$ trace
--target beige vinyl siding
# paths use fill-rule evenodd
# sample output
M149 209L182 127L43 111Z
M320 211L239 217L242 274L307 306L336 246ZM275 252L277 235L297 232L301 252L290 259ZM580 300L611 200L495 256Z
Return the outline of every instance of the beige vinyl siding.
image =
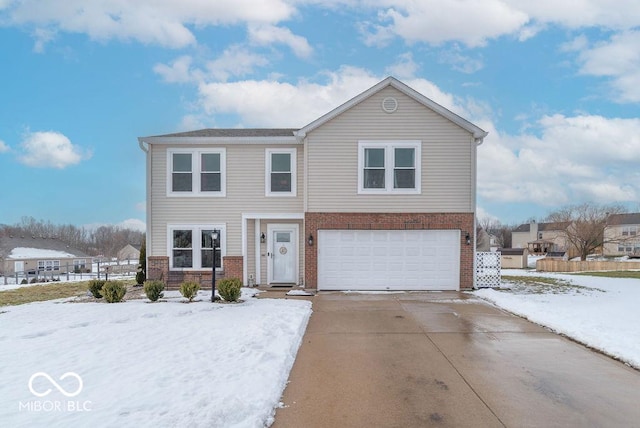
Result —
M151 144L150 148L152 179L150 191L152 224L149 231L151 238L149 256L167 255L167 225L176 224L226 224L226 255L242 255L241 231L242 213L303 213L303 165L304 153L302 145L288 145L276 144L272 146L259 144L217 145L226 149L226 197L183 197L167 196L167 148L175 149L176 145ZM265 197L265 152L266 148L297 148L297 197ZM183 145L178 148L187 150L213 148L214 146L199 145L195 146Z
M475 172L474 167L475 143L472 134L392 87L388 87L309 133L307 137L307 188L308 198L307 212L474 212L474 200ZM401 195L395 194L373 195L358 194L358 142L364 140L420 140L422 155L421 195ZM385 97L395 97L398 101L397 111L391 114L385 113L380 106Z

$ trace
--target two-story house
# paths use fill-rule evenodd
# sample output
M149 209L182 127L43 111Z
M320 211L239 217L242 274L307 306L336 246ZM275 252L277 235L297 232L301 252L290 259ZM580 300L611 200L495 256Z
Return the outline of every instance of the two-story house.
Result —
M210 284L214 257L221 276L241 278L245 285L299 284L317 290L452 290L472 288L473 280L476 191L476 149L487 133L391 76L300 129L210 129L138 138L147 159L147 277L162 278L173 288L186 278Z
M520 225L512 231L512 248L525 248L532 254L543 254L561 252L572 252L566 233L567 228L572 225L568 222L560 222L538 223L534 221Z
M608 216L604 232L603 256L621 256L625 255L640 256L640 213L625 213L623 214L613 214Z

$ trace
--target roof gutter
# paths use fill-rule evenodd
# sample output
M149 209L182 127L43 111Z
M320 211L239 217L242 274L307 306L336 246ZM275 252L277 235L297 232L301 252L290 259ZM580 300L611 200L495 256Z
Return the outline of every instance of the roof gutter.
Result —
M140 148L143 152L148 153L149 149L148 147L148 143L146 143L142 137L139 137L138 139L138 143Z

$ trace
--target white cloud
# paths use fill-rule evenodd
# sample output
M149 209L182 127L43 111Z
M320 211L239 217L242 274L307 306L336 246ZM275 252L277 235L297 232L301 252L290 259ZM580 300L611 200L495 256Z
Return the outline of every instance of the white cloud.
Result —
M640 3L635 0L575 0L571 1L545 0L470 0L462 1L440 0L333 0L329 1L307 0L186 0L179 1L157 0L119 1L51 0L3 0L0 9L0 19L7 24L31 29L36 41L34 49L39 52L59 32L86 34L94 40L133 40L143 43L179 48L198 43L193 29L226 25L248 25L251 40L259 44L285 43L300 57L307 58L312 54L312 49L306 39L281 26L284 22L315 8L314 13L338 10L354 10L355 27L360 29L365 43L369 45L385 45L397 36L410 43L421 42L437 45L445 42L456 41L470 47L482 46L491 40L508 34L522 41L534 36L551 24L573 29L595 27L619 31L632 29L640 25Z
M4 153L10 151L10 148L4 141L0 140L0 153Z
M381 10L378 16L379 23L365 23L359 28L368 44L383 44L389 41L392 35L398 36L410 43L423 42L436 45L449 41L458 41L470 47L484 46L488 40L506 34L517 33L529 20L527 14L510 5L509 2L497 0L470 0L466 2L430 0L396 0L379 2Z
M208 62L206 66L209 75L215 79L225 81L231 77L240 77L252 73L256 67L261 67L266 66L269 62L265 56L254 53L241 46L235 45L226 49L219 58Z
M578 61L581 65L580 72L583 74L610 78L610 85L613 91L610 97L620 102L640 102L640 96L640 41L640 31L630 31L613 35L608 41L600 43L592 47L586 47L586 42L579 40L577 48L582 48Z
M132 230L141 231L143 232L146 231L146 224L144 221L137 219L127 219L115 225L117 226L124 229L128 229Z
M253 44L262 46L267 45L271 45L277 43L288 45L297 57L304 58L310 57L313 52L313 50L305 38L294 34L288 29L271 25L261 24L263 25L253 25L249 26L249 38Z
M191 72L191 68L192 58L187 55L176 58L170 65L162 64L156 64L153 68L154 71L162 77L165 82L172 83L188 83L193 80L193 76Z
M439 62L451 65L454 70L467 74L471 74L481 70L484 66L483 61L463 54L459 46L457 44L442 51L439 56Z
M420 66L414 61L412 52L407 52L398 56L396 63L386 68L387 73L399 79L405 79L414 77Z
M3 11L3 21L18 26L29 26L36 29L36 49L42 49L52 31L87 34L93 40L108 40L112 39L131 40L174 48L182 47L196 43L196 39L189 27L193 26L198 27L248 23L277 23L290 18L296 11L288 0L182 0L178 2L163 0L115 1L57 0L15 0L7 2Z
M632 28L640 23L640 3L635 0L575 0L569 1L547 0L504 0L509 4L527 14L530 18L539 22L554 23L570 28L591 27L604 27L614 29Z
M640 119L625 119L586 115L570 117L555 115L542 117L536 124L540 135L522 134L515 136L504 135L489 126L485 128L491 132L478 151L478 192L486 200L505 202L529 202L548 206L561 205L578 201L619 202L634 201L640 196L640 184L637 166L640 161Z
M31 167L54 168L63 169L69 166L77 164L83 160L91 157L91 153L75 145L64 135L60 133L52 131L45 132L28 132L19 147L20 154L18 158L20 162Z

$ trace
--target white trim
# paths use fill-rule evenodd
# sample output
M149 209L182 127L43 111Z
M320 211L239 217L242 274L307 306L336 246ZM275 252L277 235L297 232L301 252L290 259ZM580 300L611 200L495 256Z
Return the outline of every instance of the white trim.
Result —
M255 243L255 285L260 284L261 278L261 242L260 238L261 234L261 221L258 219L254 219Z
M270 197L297 197L297 148L285 148L281 149L267 148L265 151L265 196ZM271 189L271 162L273 154L290 154L290 160L291 188L290 192L273 192Z
M422 161L421 148L422 142L419 140L360 140L358 143L358 174L357 193L365 195L369 194L421 194L421 183L422 179L421 170ZM375 189L364 188L364 153L367 148L376 148L385 150L385 188ZM394 172L395 148L411 148L415 150L414 156L415 170L415 188L393 188Z
M226 148L189 149L171 148L167 150L167 156L166 193L167 197L226 197ZM220 154L220 176L221 180L220 187L220 191L200 191L201 181L201 169L200 160L202 154ZM173 163L173 154L191 154L191 168L192 190L188 192L186 191L172 191Z
M226 223L220 223L216 224L167 224L167 254L169 258L169 271L198 271L207 270L211 268L201 266L200 241L200 234L202 230L215 229L220 230L220 238L221 242L220 253L220 268L216 268L216 271L221 271L224 269L223 260L227 253L227 242ZM173 230L192 230L192 240L197 242L192 242L192 255L193 267L189 268L173 268Z
M242 213L242 219L245 220L251 219L270 220L283 220L292 219L303 220L304 218L304 213L271 213L273 214L265 213Z
M273 248L272 236L274 231L282 230L283 231L293 231L292 244L293 242L295 253L294 270L294 283L298 282L299 275L300 253L299 230L299 224L269 223L271 224L267 224L267 245L268 253L273 252ZM267 284L273 283L273 258L268 256L267 263Z

